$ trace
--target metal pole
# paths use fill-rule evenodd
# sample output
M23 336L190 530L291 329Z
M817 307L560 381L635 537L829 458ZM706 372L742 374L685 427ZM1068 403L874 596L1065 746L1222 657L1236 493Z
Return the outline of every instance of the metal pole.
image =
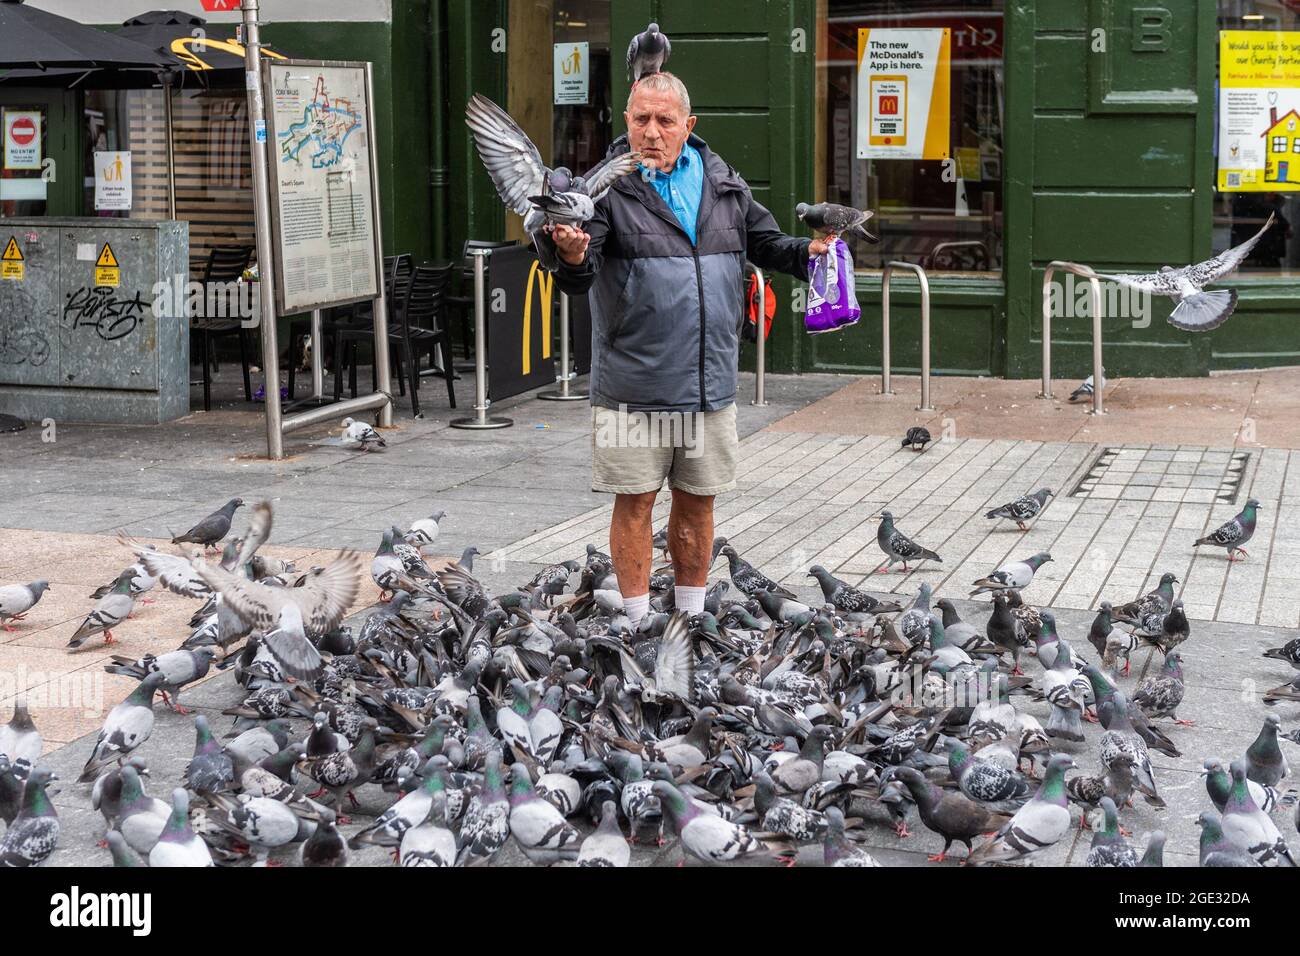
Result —
M311 312L310 329L312 346L311 359L312 387L312 398L318 399L323 398L324 384L323 377L324 373L323 352L323 327L322 312L319 308Z
M1103 374L1102 367L1103 338L1102 331L1101 288L1099 279L1091 268L1074 263L1056 260L1048 264L1044 274L1042 294L1043 340L1043 381L1041 398L1051 398L1051 306L1050 295L1052 279L1056 271L1062 271L1087 279L1089 283L1092 318L1093 348L1093 406L1090 414L1105 414L1102 381Z
M882 361L881 394L894 394L891 385L891 351L890 328L890 280L893 268L893 263L887 263L882 273Z
M277 330L268 171L265 146L266 130L262 85L260 79L260 49L257 0L242 0L241 4L251 151L259 288L260 293L267 442L268 457L274 460L283 458L282 419L279 378Z
M1102 326L1100 281L1094 276L1090 276L1093 318L1093 406L1091 414L1099 415L1104 414L1102 355Z
M475 363L475 416L455 419L449 423L451 427L470 429L494 429L514 425L511 419L487 416L487 411L490 404L487 394L486 341L486 268L491 249L477 248L468 251L474 258Z
M170 72L164 75L162 90L164 102L168 196L169 220L176 220L176 187L174 153L174 121L172 95L172 76Z
M1044 399L1052 399L1051 388L1052 379L1051 372L1051 317L1050 284L1053 274L1058 263L1052 262L1047 268L1044 274L1042 293L1042 383L1039 398Z
M930 295L927 274L918 266L916 270L921 292L921 319L922 325L921 348L921 403L917 410L934 411L930 398L931 354Z
M589 397L586 392L579 393L571 391L570 383L578 376L572 371L570 329L570 301L568 295L561 291L559 296L560 354L559 366L556 380L559 385L559 390L539 392L538 398L551 401L564 401L585 400Z
M766 285L764 273L759 267L750 265L756 280L758 311L756 319L756 358L755 397L750 404L760 407L768 405L765 396L765 344L766 334L765 297Z
M392 389L389 350L387 299L386 285L381 271L377 276L377 294L373 305L374 327L374 359L379 392L389 399L379 409L376 419L377 427L391 427L393 423ZM378 182L379 165L377 151L378 136L374 134L376 104L373 86L373 63L367 62L365 66L365 84L367 101L371 111L370 120L372 127L367 136L371 179L370 183L372 228L376 268L382 270L383 259L380 200ZM415 389L418 383L412 381L411 388Z

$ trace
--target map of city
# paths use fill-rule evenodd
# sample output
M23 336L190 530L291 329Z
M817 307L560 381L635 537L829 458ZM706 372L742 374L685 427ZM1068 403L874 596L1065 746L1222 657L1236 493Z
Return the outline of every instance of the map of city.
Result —
M317 76L314 95L309 103L304 107L302 120L291 124L281 136L281 154L284 162L301 162L304 149L314 170L335 166L344 158L344 147L350 135L362 126L361 117L350 99L343 97L331 99L323 76Z

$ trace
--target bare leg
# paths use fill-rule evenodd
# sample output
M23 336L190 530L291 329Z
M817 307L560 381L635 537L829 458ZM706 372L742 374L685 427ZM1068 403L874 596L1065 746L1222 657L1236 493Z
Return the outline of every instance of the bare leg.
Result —
M694 495L674 488L668 528L669 548L672 557L676 584L687 587L701 587L707 584L714 531L713 510L715 497Z
M641 494L621 494L616 496L610 531L610 546L620 591L624 597L634 597L648 593L650 567L652 552L652 511L656 496L655 491Z

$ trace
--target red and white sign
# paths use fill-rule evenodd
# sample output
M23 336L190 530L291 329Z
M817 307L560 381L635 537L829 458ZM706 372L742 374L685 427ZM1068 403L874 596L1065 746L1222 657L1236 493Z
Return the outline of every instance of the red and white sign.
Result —
M42 115L40 111L28 111L4 110L3 115L4 143L4 168L12 170L36 170L41 168L42 161L41 138L41 129Z
M240 9L240 0L201 0L201 4L204 11L211 12L223 12L236 11Z

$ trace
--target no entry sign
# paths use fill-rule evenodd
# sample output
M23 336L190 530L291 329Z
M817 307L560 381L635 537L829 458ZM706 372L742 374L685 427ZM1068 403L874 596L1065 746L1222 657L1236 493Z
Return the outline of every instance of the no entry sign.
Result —
M33 170L41 168L42 158L40 129L43 116L40 111L5 110L3 114L4 168L12 170Z
M240 9L240 5L239 0L200 0L203 10L210 12L232 11Z

